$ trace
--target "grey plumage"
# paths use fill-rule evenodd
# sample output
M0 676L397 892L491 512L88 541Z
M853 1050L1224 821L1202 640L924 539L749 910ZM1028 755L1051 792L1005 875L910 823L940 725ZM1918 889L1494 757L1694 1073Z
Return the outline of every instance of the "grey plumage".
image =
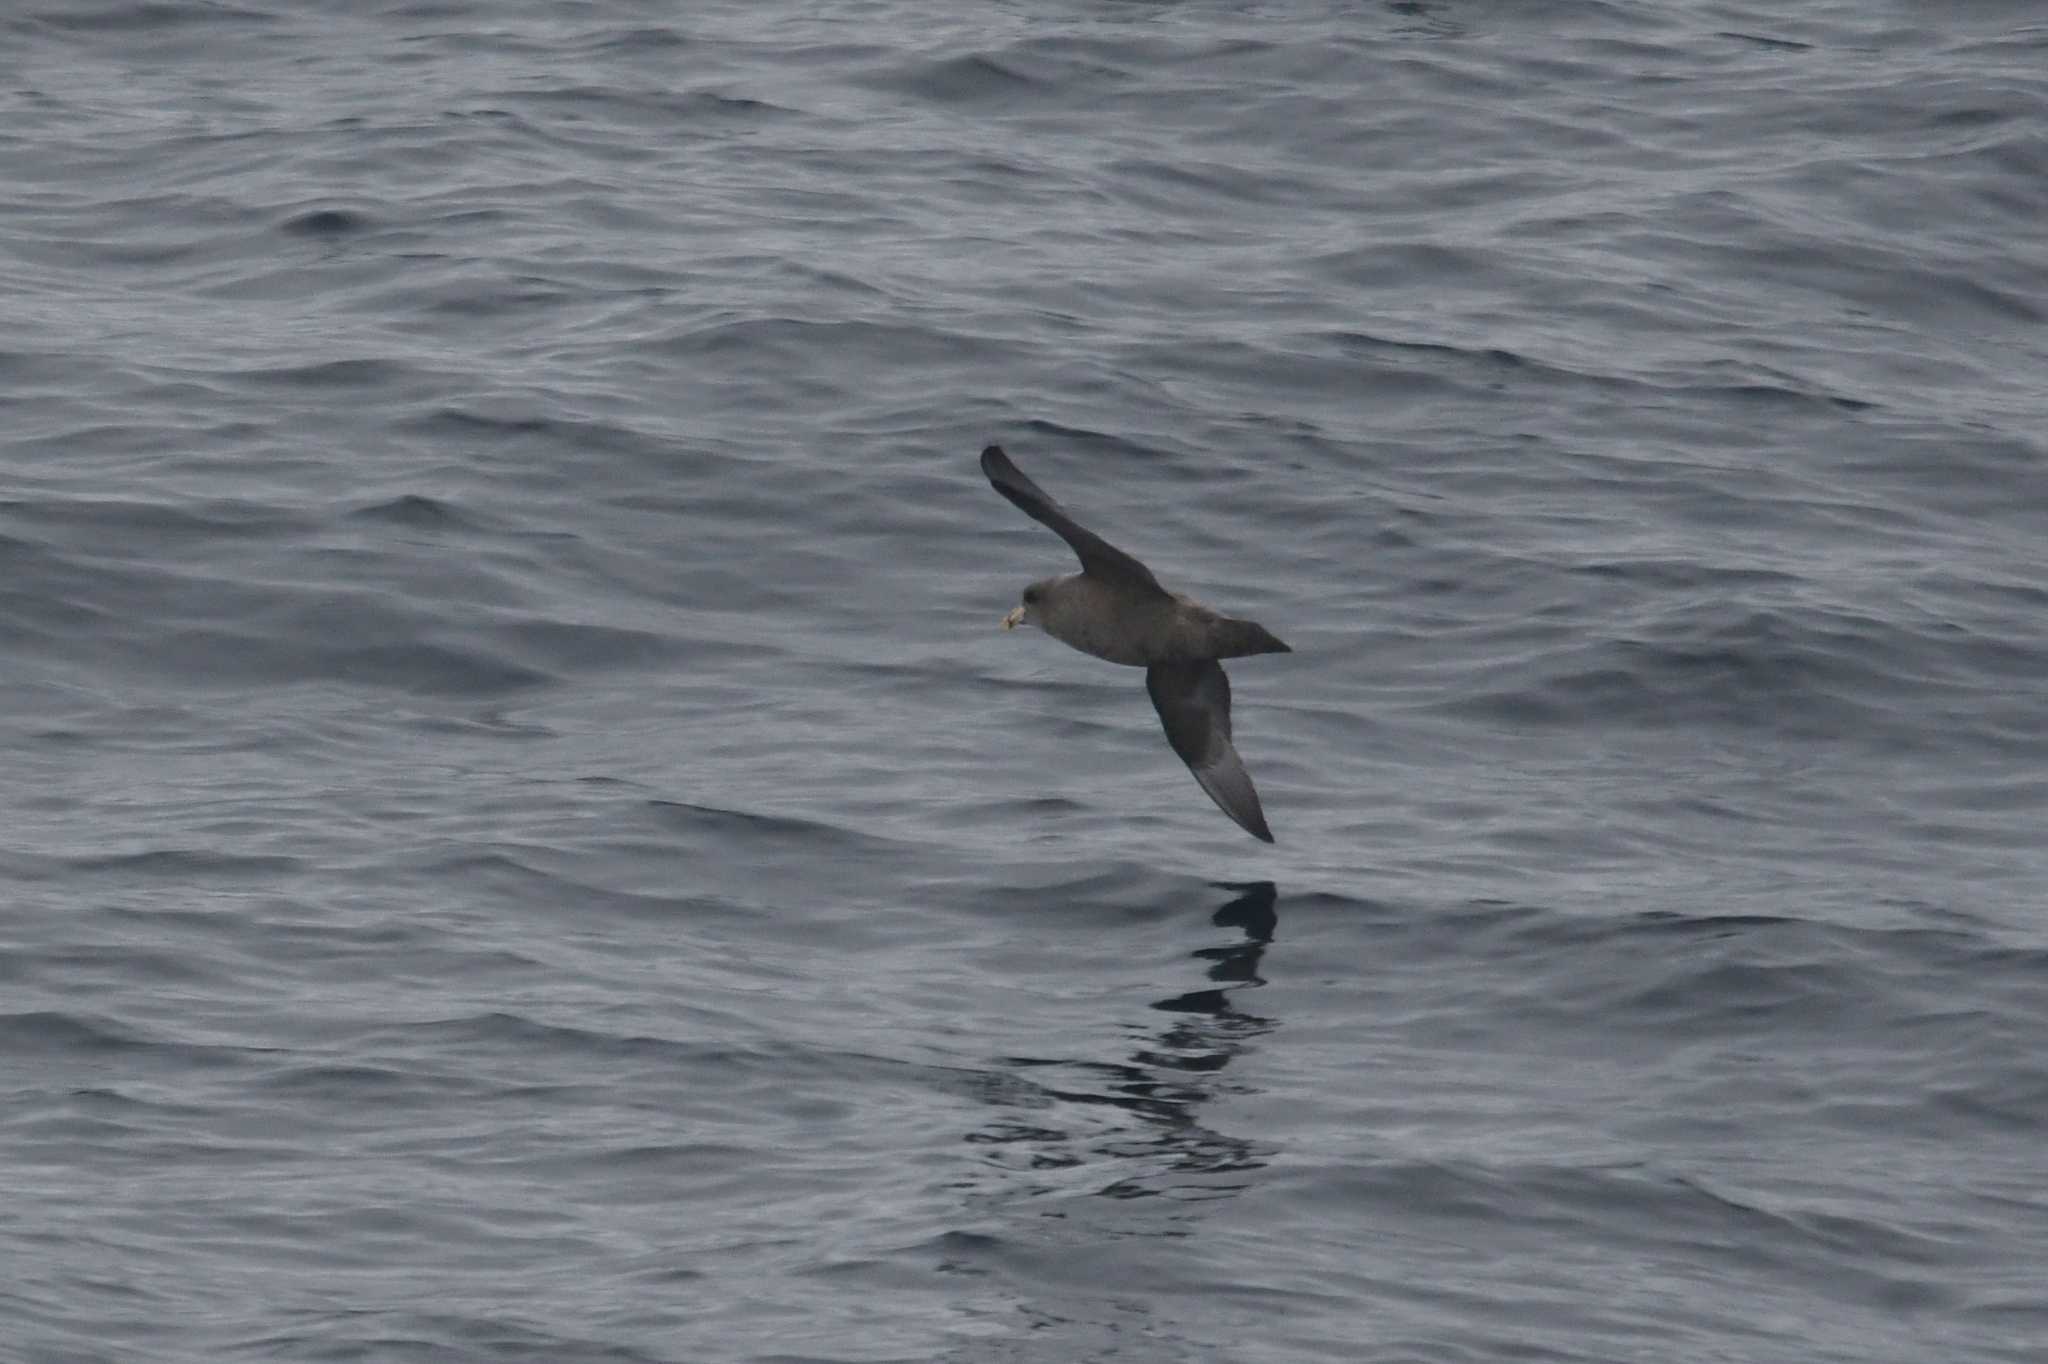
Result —
M1214 659L1196 662L1155 664L1147 669L1147 688L1170 744L1214 802L1252 835L1268 842L1274 841L1250 777L1232 743L1230 719L1230 686L1226 673Z
M1216 805L1248 832L1266 842L1273 842L1256 790L1231 740L1229 681L1217 659L1292 650L1258 623L1222 615L1182 595L1168 592L1145 565L1080 525L1066 510L1019 470L999 446L990 445L981 454L981 469L1000 494L1061 536L1081 559L1082 573L1033 582L1003 624L1007 627L1032 622L1072 647L1111 662L1147 668L1147 688L1172 746Z

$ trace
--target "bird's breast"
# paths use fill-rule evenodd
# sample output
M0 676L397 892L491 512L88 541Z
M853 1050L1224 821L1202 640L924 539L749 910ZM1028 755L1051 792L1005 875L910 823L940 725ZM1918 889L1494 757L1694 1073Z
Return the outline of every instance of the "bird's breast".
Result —
M1148 667L1175 652L1178 632L1174 600L1163 595L1154 599L1119 591L1079 576L1063 582L1041 612L1041 623L1047 632L1076 650L1118 665Z

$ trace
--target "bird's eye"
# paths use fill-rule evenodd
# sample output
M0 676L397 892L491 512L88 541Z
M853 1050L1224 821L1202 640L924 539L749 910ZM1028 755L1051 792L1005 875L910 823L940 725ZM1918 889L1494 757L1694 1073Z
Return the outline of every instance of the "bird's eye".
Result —
M1026 604L1036 604L1040 595L1039 591L1036 587L1026 588L1022 598Z

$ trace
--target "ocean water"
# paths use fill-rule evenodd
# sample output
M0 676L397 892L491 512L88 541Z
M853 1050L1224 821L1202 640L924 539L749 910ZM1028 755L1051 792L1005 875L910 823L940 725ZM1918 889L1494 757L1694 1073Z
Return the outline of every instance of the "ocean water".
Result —
M2048 1352L2048 21L2033 3L1828 2L785 3L28 0L0 25L0 1361L1226 1362L2040 1361ZM1067 548L992 492L974 464L989 441L1171 585L1267 624L1296 652L1232 663L1238 740L1279 841L1259 845L1212 808L1164 742L1138 676L998 622L1026 581L1072 568Z

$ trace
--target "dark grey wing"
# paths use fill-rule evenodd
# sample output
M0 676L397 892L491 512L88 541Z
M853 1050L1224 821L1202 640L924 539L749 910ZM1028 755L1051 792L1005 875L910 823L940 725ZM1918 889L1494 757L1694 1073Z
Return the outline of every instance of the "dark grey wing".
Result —
M1274 842L1252 782L1232 742L1230 717L1231 695L1227 675L1213 659L1196 662L1157 664L1147 669L1147 688L1174 751L1187 763L1199 784L1225 813L1252 835L1266 842Z
M981 468L995 489L1031 517L1053 529L1074 549L1086 573L1111 581L1137 585L1164 592L1148 568L1133 557L1111 545L1073 520L1062 507L1022 473L999 446L989 445L980 455Z

